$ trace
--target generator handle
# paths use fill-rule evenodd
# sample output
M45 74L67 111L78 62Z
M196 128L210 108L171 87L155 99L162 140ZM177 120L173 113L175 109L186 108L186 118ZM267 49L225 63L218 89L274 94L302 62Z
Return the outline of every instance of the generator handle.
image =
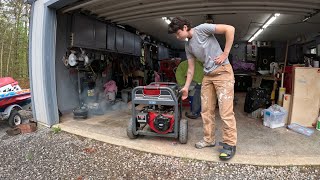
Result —
M179 89L177 97L178 101L182 96L182 92L179 90L181 89Z
M159 84L172 85L177 85L177 83L171 82L153 82L148 85L151 85Z
M135 87L132 91L132 100L135 99L136 93L139 89L140 90L143 92L144 89L152 90L152 89L156 90L160 90L160 93L162 89L163 90L169 92L169 93L172 97L175 102L178 103L180 96L181 98L181 93L179 92L177 96L174 91L171 88L167 87L156 87L156 86L154 87L150 86L152 87L144 86L139 86ZM156 95L159 97L162 95L160 94L161 95ZM152 97L157 97L155 96L154 96Z

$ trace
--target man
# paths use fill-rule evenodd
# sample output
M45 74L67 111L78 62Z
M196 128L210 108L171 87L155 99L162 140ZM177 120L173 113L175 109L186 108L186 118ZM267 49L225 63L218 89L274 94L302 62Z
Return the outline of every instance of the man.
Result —
M184 41L187 37L189 42L186 42L185 49L188 61L188 70L186 83L181 90L182 94L182 99L186 99L188 96L188 90L194 74L195 59L202 61L204 65L204 77L202 81L201 94L201 106L202 110L201 114L203 121L204 138L195 144L195 147L200 149L206 147L214 147L216 143L215 140L215 112L216 102L218 101L220 115L223 122L222 133L223 131L223 142L218 144L222 146L219 157L222 160L228 160L232 158L236 151L237 135L236 122L233 110L234 88L234 76L232 68L229 62L228 57L234 38L235 29L233 26L221 24L202 24L196 27L192 28L189 20L182 17L174 17L168 27L168 32L171 34L175 34L178 39ZM226 40L224 51L221 49L219 44L214 35L215 34L225 34Z

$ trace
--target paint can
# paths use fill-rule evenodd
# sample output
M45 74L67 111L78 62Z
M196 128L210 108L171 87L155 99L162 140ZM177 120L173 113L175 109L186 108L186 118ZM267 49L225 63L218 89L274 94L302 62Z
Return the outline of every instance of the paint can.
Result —
M320 130L320 115L317 120L316 128L319 132Z

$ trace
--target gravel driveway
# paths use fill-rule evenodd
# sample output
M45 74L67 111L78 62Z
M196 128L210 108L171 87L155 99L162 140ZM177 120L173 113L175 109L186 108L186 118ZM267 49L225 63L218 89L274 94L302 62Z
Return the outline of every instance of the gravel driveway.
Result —
M70 134L64 132L54 133L51 129L43 128L34 133L12 136L5 135L5 129L0 123L0 179L68 179L163 179L265 179L320 179L320 166L298 166L276 167L270 167L246 165L238 165L218 163L171 157L142 152L89 139Z

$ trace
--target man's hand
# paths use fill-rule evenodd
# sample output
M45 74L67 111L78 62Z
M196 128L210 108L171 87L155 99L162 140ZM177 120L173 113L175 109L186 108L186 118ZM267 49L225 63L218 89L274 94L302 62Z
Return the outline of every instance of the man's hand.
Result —
M184 87L179 91L182 93L182 100L185 100L188 96L188 89L190 88Z
M228 55L226 53L222 53L222 54L215 58L215 63L217 64L221 64L227 59Z

